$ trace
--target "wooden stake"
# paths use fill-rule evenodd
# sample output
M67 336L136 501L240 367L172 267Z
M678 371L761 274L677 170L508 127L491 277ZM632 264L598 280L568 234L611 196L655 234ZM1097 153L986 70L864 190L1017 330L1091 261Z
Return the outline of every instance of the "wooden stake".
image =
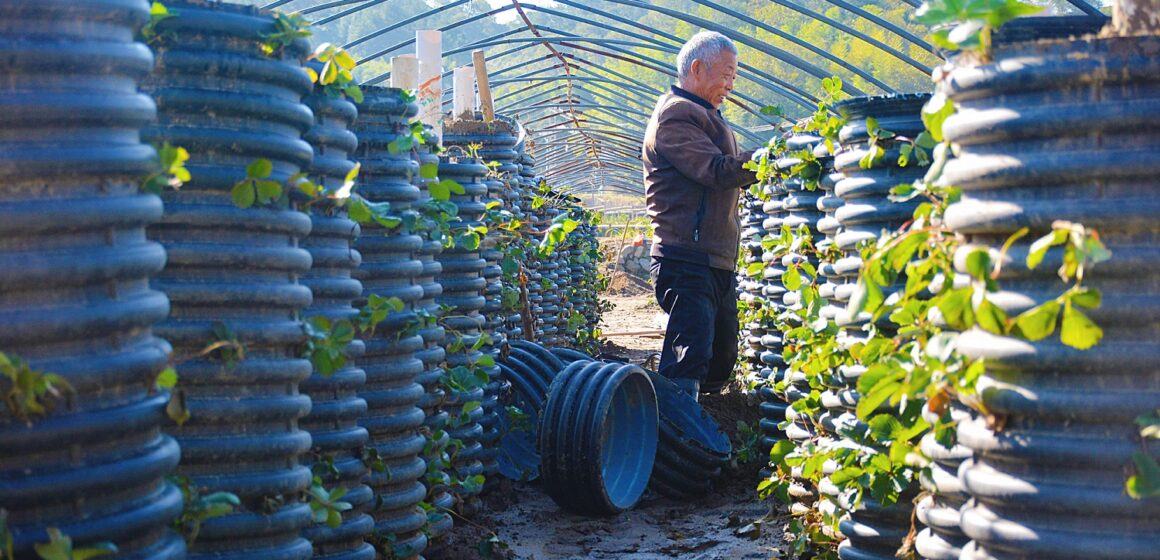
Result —
M1112 36L1126 36L1160 33L1160 0L1116 0L1113 5Z
M473 65L475 69L477 86L479 95L480 103L484 117L484 122L490 122L494 120L495 116L494 103L490 89L488 73L486 63L485 54L483 50L475 50L473 53Z

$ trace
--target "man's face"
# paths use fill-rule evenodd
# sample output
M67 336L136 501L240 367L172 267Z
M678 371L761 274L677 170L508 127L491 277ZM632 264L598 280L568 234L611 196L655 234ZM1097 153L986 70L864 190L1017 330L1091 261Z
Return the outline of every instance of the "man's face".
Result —
M706 61L698 60L694 62L693 72L698 91L692 91L710 103L714 107L719 109L728 95L732 92L737 68L737 56L728 51L724 52Z

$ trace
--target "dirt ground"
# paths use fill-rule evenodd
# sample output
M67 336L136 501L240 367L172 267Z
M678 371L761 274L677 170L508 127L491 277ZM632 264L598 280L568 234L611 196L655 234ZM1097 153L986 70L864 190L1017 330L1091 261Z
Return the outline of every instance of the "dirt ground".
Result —
M757 500L758 465L739 465L718 484L717 491L695 503L683 503L649 493L635 509L609 518L589 518L568 513L557 506L535 483L505 483L484 498L483 512L471 520L458 520L451 540L441 549L424 554L430 560L505 559L534 560L567 559L608 559L653 560L674 558L704 560L787 558L782 541L783 512L774 503ZM645 331L658 328L654 325L658 309L651 293L637 291L637 295L608 297L616 307L605 315L604 333ZM756 408L746 404L745 395L727 389L722 395L703 395L702 402L732 438L738 420L752 424L758 417ZM643 336L619 336L610 338L603 352L640 364L659 351L662 339Z

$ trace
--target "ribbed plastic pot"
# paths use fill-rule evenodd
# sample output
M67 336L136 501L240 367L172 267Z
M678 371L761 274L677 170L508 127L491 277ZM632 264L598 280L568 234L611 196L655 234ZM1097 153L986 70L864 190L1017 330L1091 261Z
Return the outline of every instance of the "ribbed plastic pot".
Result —
M524 210L523 221L528 225L526 231L534 240L540 239L544 228L548 225L544 220L542 207L538 209L533 208L538 184L536 180L535 158L527 152L525 143L517 143L516 150L519 155L517 160L521 197L520 206ZM526 268L527 282L526 286L528 303L527 316L523 320L526 340L542 342L545 336L543 315L544 289L542 283L543 276L540 271L542 260L530 254L528 260L524 264Z
M842 175L832 190L840 200L833 212L833 218L838 228L831 238L844 257L835 262L823 264L819 272L836 285L831 296L841 309L833 318L842 326L858 327L870 317L850 318L844 308L854 290L862 262L858 245L878 239L884 231L895 231L912 218L915 209L921 201L894 202L889 199L890 189L900 184L908 184L924 176L928 168L919 165L913 155L905 168L897 165L901 143L885 140L878 142L886 154L870 168L865 170L859 165L869 148L868 118L875 118L880 128L901 137L915 138L926 129L920 117L923 104L930 98L930 94L901 94L885 96L856 98L839 103L836 107L848 121L840 132L839 139L843 149L834 159L835 170Z
M839 133L840 149L834 159L835 180L822 183L828 194L837 200L829 204L820 199L819 208L827 208L827 218L820 223L820 229L827 229L827 243L834 245L844 256L832 262L823 262L818 272L827 278L828 292L822 294L834 303L826 315L844 329L838 342L846 347L866 340L862 326L870 319L868 314L850 318L845 308L853 292L862 263L859 245L876 241L882 233L896 230L911 219L919 200L897 203L888 199L890 189L899 184L908 184L922 177L928 170L913 157L905 168L897 164L903 142L890 139L880 140L878 145L886 153L869 168L863 168L861 162L869 150L869 119L873 118L881 129L894 133L896 138L916 138L925 128L919 115L930 94L903 94L849 99L836 106L847 121ZM843 521L842 532L848 539L838 551L842 559L893 558L912 527L912 502L905 498L887 508L867 499ZM827 412L819 420L835 438L841 426L861 426L854 413L858 402L857 380L865 372L865 366L842 366L826 379L827 387L820 398ZM916 493L917 483L903 492ZM881 327L890 333L892 325L884 323Z
M478 121L447 129L443 137L444 145L449 148L479 145L477 156L488 165L495 165L483 182L487 188L487 194L483 201L487 205L498 203L497 210L511 210L510 200L505 195L514 174L519 173L515 161L518 156L514 149L517 139L508 122L502 119L486 123ZM486 304L482 310L484 318L484 330L493 338L493 347L501 347L506 339L505 316L503 307L503 271L500 265L505 253L500 249L500 233L490 228L481 245L481 255L487 263L481 275L486 281L484 295ZM475 126L468 129L468 124Z
M518 408L527 417L520 421L513 420L506 414L500 414L501 434L498 450L499 473L510 479L530 481L538 478L541 459L537 446L540 420L547 401L551 382L566 366L562 360L542 346L526 341L511 341L512 346L505 360L500 365L504 377L511 385L510 404Z
M919 445L924 456L932 461L928 472L924 471L920 476L921 487L927 494L915 505L915 517L923 526L915 540L915 549L920 557L927 560L956 560L960 558L963 547L969 539L963 532L961 526L961 510L969 498L957 474L961 464L971 457L971 450L961 445L956 445L949 449L937 441L933 434L926 434ZM952 414L959 420L967 419L968 415L964 410L953 410Z
M311 291L297 279L310 270L311 256L298 244L311 230L310 217L285 204L256 205L242 210L230 200L233 185L246 177L246 165L258 159L269 159L274 170L269 179L283 183L312 162L312 148L300 137L314 125L313 113L300 101L312 88L301 61L308 52L306 41L296 41L267 57L260 49L266 35L276 32L272 14L249 6L193 0L167 1L167 8L181 15L157 23L156 70L141 88L156 99L158 122L144 131L146 141L185 147L191 156L186 166L193 178L178 191L164 193L165 211L162 222L149 228L148 236L166 247L169 262L151 284L168 295L173 309L156 331L173 343L175 355L196 357L180 365L180 383L191 419L183 425L167 426L182 447L180 472L204 493L226 490L239 496L243 506L233 514L206 520L190 553L197 558L304 559L312 556L311 544L299 536L311 523L311 510L301 499L311 480L310 470L298 461L311 447L311 436L297 424L311 409L311 399L298 391L312 370L308 360L299 358L303 340L300 312L312 303ZM224 325L245 349L245 360L229 361L218 352L202 355L204 348L219 341Z
M780 235L781 229L787 225L793 232L804 225L815 238L819 238L818 223L825 215L816 205L823 192L806 190L801 178L795 177L771 185L771 200L763 208L769 217L762 225L772 235ZM785 405L783 421L790 421L784 431L785 437L800 446L818 436L813 419L807 417L794 408L794 403L809 395L811 388L805 375L797 371L786 369L781 375L788 381L785 393L777 395ZM797 306L799 294L784 287L782 277L788 266L807 257L798 254L789 254L779 258L772 254L765 261L768 265L765 270L766 296L778 300L773 309L782 310ZM790 506L793 513L803 513L817 498L817 491L796 472L791 474L797 479L788 490L796 502ZM796 134L786 139L791 152L811 149L819 159L827 164L833 160L819 137L807 134ZM784 363L781 358L782 337L777 334L768 332L769 339L762 338L771 355L762 354L763 361L770 359L772 368ZM779 169L787 170L801 161L796 157L784 157L774 163ZM767 401L766 409L775 412L782 407L778 401ZM777 374L767 374L767 382L778 382ZM765 432L770 436L777 436L777 432Z
M359 425L359 419L367 413L367 402L357 395L365 386L367 373L356 364L366 349L362 339L355 339L347 346L345 366L326 375L316 370L299 388L312 399L312 411L299 424L312 435L312 449L305 462L313 469L319 462L332 464L334 468L314 469L327 490L346 489L343 499L353 507L342 514L342 525L333 528L324 523L309 528L302 534L314 545L315 557L337 560L373 560L376 551L367 541L374 528L374 520L367 514L373 502L373 491L362 482L369 470L360 453L370 439L367 430ZM354 246L361 229L349 218L345 207L323 202L311 206L309 213L312 223L311 233L301 244L312 256L311 270L302 277L302 283L311 289L314 303L302 313L306 321L322 316L329 321L354 321L359 312L352 303L362 297L362 284L352 276L361 263L361 256ZM332 191L339 189L355 164L351 159L359 140L349 129L357 116L357 109L349 100L329 96L323 88L317 86L304 101L315 115L315 124L304 136L314 151L309 178Z
M648 486L667 496L679 499L694 499L709 493L732 457L732 447L728 437L723 433L715 420L707 414L697 401L679 388L669 379L659 375L650 373L650 377L656 392L660 419L658 445L655 466Z
M489 264L482 256L483 247L467 248L458 243L438 256L444 270L438 278L444 290L437 302L448 307L444 324L449 328L445 347L448 351L448 367L482 367L488 377L481 399L456 399L459 405L479 401L482 407L478 419L480 431L477 438L462 440L469 445L472 441L480 443L479 455L468 455L467 460L479 460L486 478L498 473L497 450L500 434L498 419L500 395L505 389L498 366L478 366L483 355L498 359L498 349L486 341L475 350L475 345L485 333L486 318L481 313L487 305L485 294L488 282L483 273ZM447 155L440 157L439 173L440 179L456 181L463 189L463 193L453 193L450 200L456 205L459 222L452 224L452 235L481 224L486 207L488 169L479 159L468 154L462 146L448 147ZM456 126L447 124L444 132L454 139ZM461 473L474 470L474 466L456 467ZM477 432L473 429L463 428L463 434L470 436ZM452 407L452 414L459 412Z
M447 470L450 458L445 448L451 437L445 432L449 416L444 405L447 395L444 386L446 352L443 346L447 331L437 323L443 312L437 301L443 290L437 279L443 268L436 256L443 251L442 242L427 232L420 234L424 242L415 257L422 263L422 271L415 281L423 287L423 295L415 305L415 310L425 316L426 324L419 333L424 341L424 349L416 355L424 363L424 372L416 378L426 391L419 405L426 417L424 423L430 445L425 448L423 457L429 467L425 483L428 490L427 503L435 509L428 511L429 551L436 551L455 524L450 513L454 505L454 497L450 492ZM438 166L437 141L429 126L425 125L423 133L425 142L413 148L411 156L417 165ZM426 178L416 173L411 181L420 191L419 206L431 200L430 185L438 182L438 177Z
M558 375L553 382L539 432L539 447L542 455L541 474L545 490L556 503L567 510L586 515L610 515L633 508L642 496L652 473L656 456L659 418L655 391L647 373L634 365L575 362Z
M427 347L426 339L414 329L420 324L416 308L426 292L419 280L425 269L418 257L424 246L424 238L411 232L405 223L391 229L375 222L365 226L356 246L364 258L357 275L364 287L363 300L375 296L398 299L402 307L391 312L366 341L367 351L361 362L369 377L362 395L370 409L360 423L370 432L370 446L382 459L385 469L371 472L366 480L376 496L372 509L380 552L399 558L417 558L428 547L427 515L419 505L428 495L423 481L428 474L426 462L421 456L428 440L420 431L427 417L420 404L429 392L419 381L429 370L422 358ZM421 190L413 182L419 167L409 152L390 149L393 142L410 132L408 120L417 114L417 105L404 99L402 89L363 87L364 100L358 105L360 117L353 128L359 139L358 159L361 164L359 193L371 202L391 204L391 214L404 211L421 199Z
M1160 547L1160 501L1131 499L1124 491L1125 469L1137 451L1160 457L1157 447L1142 448L1134 418L1160 408L1159 344L1155 335L1160 319L1160 265L1156 228L1160 207L1156 185L1160 162L1155 156L1160 102L1160 37L1146 37L1042 41L997 46L992 64L954 68L945 81L945 91L960 107L944 128L947 138L961 146L959 156L945 169L944 180L963 189L963 199L948 210L945 222L976 245L997 250L1014 231L1027 226L1031 233L1013 245L999 281L1003 291L991 299L1011 316L1063 291L1055 272L1060 263L1060 251L1050 251L1036 271L1027 270L1024 263L1032 242L1048 232L1054 220L1068 220L1095 229L1114 257L1086 272L1083 284L1103 290L1102 307L1084 311L1105 333L1098 345L1084 352L1062 345L1057 334L1034 344L974 330L962 334L957 347L969 357L986 359L987 370L977 381L982 402L990 414L1006 420L999 432L978 417L959 425L959 442L975 453L959 470L959 477L971 500L962 511L962 529L973 540L963 550L962 558L1154 559Z
M165 295L148 287L147 279L161 270L167 257L161 245L145 240L145 227L160 220L163 208L157 197L139 193L140 180L154 169L156 154L139 136L139 130L155 118L154 102L137 91L137 82L149 73L154 59L146 46L131 40L135 31L150 18L144 1L104 0L81 4L65 1L7 2L0 10L0 70L8 77L0 88L0 321L0 352L26 362L33 371L60 375L71 387L58 398L45 397L46 412L22 419L9 406L0 406L0 507L7 510L12 549L17 558L34 558L33 544L50 541L45 529L55 526L79 547L109 541L120 549L120 558L185 558L183 539L167 528L182 509L181 493L164 479L177 465L180 450L174 440L160 431L168 394L151 391L154 377L166 365L169 345L151 330L170 310ZM8 394L12 387L6 377L0 383L0 393Z

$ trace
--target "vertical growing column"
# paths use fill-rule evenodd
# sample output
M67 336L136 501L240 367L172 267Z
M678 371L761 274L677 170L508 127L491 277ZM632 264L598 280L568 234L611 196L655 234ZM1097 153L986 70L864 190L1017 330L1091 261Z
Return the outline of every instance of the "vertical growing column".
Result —
M300 389L312 399L312 411L300 424L311 433L313 443L309 460L314 474L320 477L325 490L333 496L336 490L342 492L340 500L350 504L352 509L341 513L341 522L332 527L329 520L315 524L302 534L313 543L316 556L347 560L373 560L376 551L367 542L375 525L368 513L374 501L372 490L363 481L369 470L362 457L370 436L358 423L368 410L367 402L357 394L365 388L367 376L356 360L365 353L365 343L359 338L353 338L344 349L345 364L330 371L316 370ZM313 293L313 304L302 314L317 330L334 332L334 325L343 322L355 322L359 312L352 303L362 297L362 285L354 276L363 258L354 246L360 231L358 224L349 219L347 207L324 199L315 202L309 210L313 230L301 244L312 256L312 268L301 280ZM314 114L315 124L305 136L315 151L309 178L330 193L339 191L356 164L351 160L359 141L350 129L357 116L357 109L349 100L329 94L323 86L316 86L305 101Z
M384 298L396 305L367 341L367 352L362 362L369 378L362 395L368 402L369 412L361 424L370 431L371 445L386 467L367 479L376 496L373 512L381 549L388 549L397 558L416 558L428 547L427 515L418 504L428 495L423 481L428 465L420 456L428 440L420 431L426 417L419 404L426 391L418 381L426 369L420 355L426 344L420 333L416 305L424 296L424 286L417 282L425 267L417 258L425 241L411 230L403 215L420 197L420 189L411 183L419 169L403 139L410 136L409 119L415 116L419 108L404 96L402 89L366 87L355 131L359 138L358 158L362 165L359 191L370 202L390 204L390 214L399 220L397 224L368 223L357 245L364 259L359 274L366 300Z
M7 2L0 9L0 71L6 78L0 88L0 355L0 393L6 396L0 410L0 507L6 510L13 551L18 558L34 557L33 544L49 542L48 527L57 528L80 548L106 541L118 547L123 558L184 558L185 544L168 526L182 510L181 492L163 479L176 467L180 451L173 439L161 433L167 394L154 389L155 379L167 362L168 344L154 335L153 324L165 318L169 305L164 295L148 286L148 278L163 269L165 249L145 239L145 227L161 219L162 207L156 196L139 193L140 182L155 166L156 155L138 134L155 116L155 104L137 91L138 81L149 73L153 59L147 47L132 40L135 31L150 18L145 1L99 0L84 2L39 1ZM12 377L50 382L60 394L37 396Z
M312 149L300 136L315 123L311 112L301 101L312 85L300 62L309 50L304 40L268 45L268 37L277 31L274 16L252 7L196 0L167 2L173 16L157 24L157 70L142 86L158 103L158 123L146 130L147 139L188 148L191 179L178 191L164 194L165 213L161 223L149 229L149 237L166 246L169 263L153 283L173 302L170 317L156 329L172 342L177 356L190 359L179 366L180 386L185 392L190 420L167 428L183 446L180 471L201 492L228 491L240 497L242 506L232 514L205 521L191 552L196 558L310 558L312 545L298 535L311 521L311 511L301 499L312 476L298 458L310 448L310 435L298 428L298 420L310 411L310 399L297 388L311 373L310 361L300 358L304 336L298 314L311 303L311 291L297 280L310 269L311 257L298 243L310 230L310 218L286 203L235 185L252 174L280 184L311 164Z

